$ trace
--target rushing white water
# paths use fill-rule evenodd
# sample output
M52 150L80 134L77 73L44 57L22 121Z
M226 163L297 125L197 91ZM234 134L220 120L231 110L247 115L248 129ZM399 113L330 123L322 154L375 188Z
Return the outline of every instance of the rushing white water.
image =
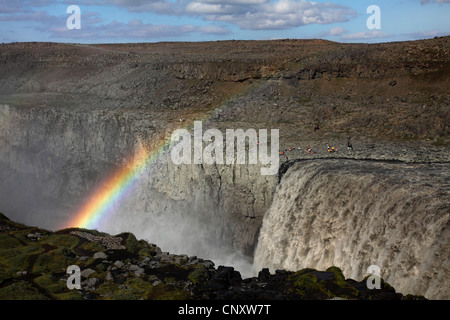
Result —
M257 271L263 268L295 270L307 267L323 270L333 265L341 268L346 277L358 280L363 279L369 266L374 264L381 268L381 276L399 292L406 294L419 294L431 299L450 299L450 183L449 164L409 164L338 160L325 160L320 161L295 163L285 174L276 190L273 202L264 218L255 255L254 267Z

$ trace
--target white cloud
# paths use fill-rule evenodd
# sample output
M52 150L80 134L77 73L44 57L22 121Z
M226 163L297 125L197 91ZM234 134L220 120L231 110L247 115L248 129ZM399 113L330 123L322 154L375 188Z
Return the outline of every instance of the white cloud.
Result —
M28 13L33 11L33 8L40 7L51 4L54 4L54 0L23 0L19 1L5 0L0 0L0 14L4 14L5 13L9 14L16 13Z
M346 33L348 33L348 31L341 27L335 27L325 32L319 34L318 36L319 38L328 37L334 37L342 35Z
M59 16L52 15L45 11L41 10L22 13L6 14L0 14L0 22L34 22L35 24L27 27L47 35L53 39L83 39L87 40L110 39L137 39L140 41L146 41L156 39L163 39L173 37L182 37L193 33L219 35L230 34L229 30L222 26L210 25L195 26L190 24L178 25L144 23L142 20L136 19L131 20L125 23L114 21L108 23L103 20L99 12L82 12L81 30L69 30L66 26L67 15L63 14Z
M334 27L336 28L332 28L329 32L330 35L332 36L336 36L341 35L347 32L344 28L340 27Z
M193 33L210 34L228 34L230 31L222 27L214 26L196 26L188 24L186 25L170 25L160 24L156 25L142 22L141 20L135 19L124 23L113 21L111 23L94 26L87 28L82 28L76 31L65 28L50 28L49 30L52 38L60 38L107 39L137 39L140 41L146 41L156 39L162 39L174 37L182 37Z
M19 14L4 15L0 15L0 21L38 22L41 25L35 29L44 31L52 26L66 26L66 21L68 16L55 16L50 14L46 11L40 10L42 11L36 11ZM85 12L82 16L82 22L84 26L94 25L102 22L103 20L98 12Z
M346 35L344 35L340 38L343 40L368 40L373 39L388 38L392 36L392 35L384 33L384 32L377 30L370 30L372 31L367 31Z
M446 3L450 3L450 0L421 0L421 4L423 5L433 3L439 3L441 4Z
M266 2L256 5L213 5L200 0L196 0L187 6L187 12L193 14L202 14L203 19L211 21L223 21L237 25L243 29L257 30L266 29L288 29L310 24L328 24L347 21L348 19L356 16L356 12L348 7L329 2L325 3L321 3L309 1L287 0L280 0L277 2ZM197 8L196 12L191 8Z
M79 0L79 4L94 4L111 5L123 7L132 12L153 12L161 14L180 16L191 16L200 18L207 21L225 22L237 25L243 29L257 30L262 29L287 29L309 24L328 24L347 21L352 18L356 17L356 11L346 6L329 2L318 2L302 0L280 0L276 1L270 0L178 0L174 2L167 0ZM63 0L68 3L73 0Z
M450 35L450 30L446 32L441 32L437 30L433 30L429 31L423 31L411 33L403 34L409 38L416 39L424 39L431 38L435 37L446 36Z

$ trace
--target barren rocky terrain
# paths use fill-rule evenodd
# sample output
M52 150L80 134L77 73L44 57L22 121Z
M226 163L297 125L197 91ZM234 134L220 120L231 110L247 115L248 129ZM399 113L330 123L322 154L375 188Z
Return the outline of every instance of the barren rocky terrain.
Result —
M448 112L449 64L449 37L421 41L378 44L343 44L320 40L236 41L193 43L173 43L88 45L45 43L14 43L0 45L1 76L0 81L1 102L21 106L64 109L120 109L124 113L131 110L139 114L151 115L156 130L172 129L180 118L191 120L209 115L217 126L274 127L281 129L283 143L287 146L309 141L344 141L348 138L385 140L403 142L428 141L448 145L449 116ZM313 131L316 124L321 130Z

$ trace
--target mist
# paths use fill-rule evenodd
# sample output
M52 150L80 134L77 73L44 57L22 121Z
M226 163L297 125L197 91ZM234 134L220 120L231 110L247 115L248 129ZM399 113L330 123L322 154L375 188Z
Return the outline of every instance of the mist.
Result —
M72 211L71 204L59 197L60 193L54 188L56 181L51 179L44 179L36 177L31 164L22 163L21 167L26 166L30 169L17 171L13 170L5 162L0 161L0 170L2 174L0 181L0 211L13 220L27 225L34 226L50 230L56 230L63 226ZM22 156L26 159L32 159L32 157ZM52 178L57 180L57 175Z
M233 249L230 243L227 242L225 232L218 227L201 221L195 216L195 212L172 212L161 215L150 212L137 212L121 214L120 210L107 220L98 230L113 234L117 234L123 232L132 232L138 239L142 239L159 246L161 250L173 254L183 254L213 261L216 267L220 265L231 266L241 273L243 278L254 276L252 259L246 256L238 249Z

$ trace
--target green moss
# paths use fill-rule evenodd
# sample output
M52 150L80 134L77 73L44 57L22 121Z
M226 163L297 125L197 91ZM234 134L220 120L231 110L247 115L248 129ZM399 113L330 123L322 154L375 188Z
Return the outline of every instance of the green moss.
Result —
M20 241L13 237L5 233L1 233L3 234L0 234L0 250L5 249L10 249L15 248L21 246L21 245Z
M20 231L14 231L9 234L14 237L23 243L29 243L30 241L24 233Z
M152 249L148 247L143 247L145 248L140 249L138 253L140 258L142 259L146 257L150 257L150 258L156 255L156 252Z
M135 236L131 233L124 233L122 237L126 239L125 243L127 250L133 253L137 253L141 247L140 243L137 240Z
M90 265L94 264L96 260L91 257L92 258L90 258L86 260L77 260L72 264L77 265L82 269L88 268Z
M141 278L132 278L127 280L124 285L119 285L115 283L111 282L103 282L95 291L95 293L107 300L130 300L147 299L153 288L151 284Z
M336 279L336 284L341 287L347 287L348 285L343 274L341 269L337 267L333 266L326 269L326 272L332 272L334 275Z
M144 298L145 299L151 286L150 284L143 281L139 278L129 280L125 282L125 287L120 287L113 283L105 283L100 286L96 291L97 294L106 295L105 299L110 300L136 300Z
M172 283L176 281L175 277L167 277L163 279L163 282L167 284L168 284Z
M104 263L100 263L96 265L97 272L105 272L107 269L109 265L108 265Z
M116 283L112 282L104 282L98 286L95 291L96 294L101 295L107 295L121 290Z
M95 291L95 293L107 300L136 300L140 299L163 300L176 300L189 299L191 294L182 288L172 285L161 284L154 286L148 281L139 277L134 277L125 281L125 284L120 286L111 282L103 282Z
M209 274L207 269L203 266L200 266L196 268L188 275L188 279L192 281L195 285L205 283L209 278Z
M4 259L8 260L7 259L21 254L38 253L42 251L43 251L43 249L40 245L36 244L32 244L30 245L19 247L0 250L0 259L4 258Z
M4 280L14 277L14 273L11 270L6 267L2 265L0 265L0 284L1 286Z
M132 292L128 291L117 291L119 292L114 292L109 296L105 299L110 300L136 300L138 299Z
M106 249L105 247L98 242L93 242L87 241L80 245L79 248L87 251L94 252L105 251Z
M45 288L49 286L55 282L52 276L50 275L43 275L34 279L33 281L38 285Z
M42 247L37 244L33 244L31 245L9 249L0 250L0 263L6 266L14 272L27 270L30 268L33 261L33 256L40 253L44 251Z
M18 281L11 284L0 289L0 299L5 300L48 300L49 298L39 292L38 289L33 286L29 283L25 281Z
M157 285L159 286L154 287L152 291L149 296L149 299L156 300L184 300L191 299L190 293L183 289L178 287L161 284Z
M75 236L67 234L54 234L44 239L41 243L47 243L54 246L59 247L66 247L72 249L76 246L77 246L79 242L79 238Z
M292 282L293 286L290 290L291 292L296 294L302 299L328 299L334 297L335 295L325 288L324 283L318 281L318 277L314 274L310 272L306 272L302 270L290 276L288 280Z
M89 275L88 278L98 278L99 280L104 281L106 278L106 272L100 271L102 270L97 270L97 271Z
M71 290L70 292L59 293L54 295L55 298L59 300L81 300L83 299L81 294L79 291L75 290Z
M153 289L153 288L152 284L146 281L139 277L134 277L130 279L125 283L131 288L131 289L134 294L141 295L148 295Z
M340 268L333 266L326 270L326 272L332 272L334 275L335 279L332 283L332 284L327 283L324 285L328 288L333 288L335 283L335 285L339 287L338 288L334 288L333 293L337 296L338 296L342 298L354 298L359 296L359 291L355 288L349 285L345 279L345 278Z
M67 257L68 251L64 248L59 248L39 255L34 265L33 270L34 273L47 273L51 272L56 273L61 272L65 272L68 266L74 263L74 260Z
M60 280L56 278L51 275L46 274L33 279L34 283L46 290L48 292L53 294L57 293L61 293L70 289L67 288L66 282Z

